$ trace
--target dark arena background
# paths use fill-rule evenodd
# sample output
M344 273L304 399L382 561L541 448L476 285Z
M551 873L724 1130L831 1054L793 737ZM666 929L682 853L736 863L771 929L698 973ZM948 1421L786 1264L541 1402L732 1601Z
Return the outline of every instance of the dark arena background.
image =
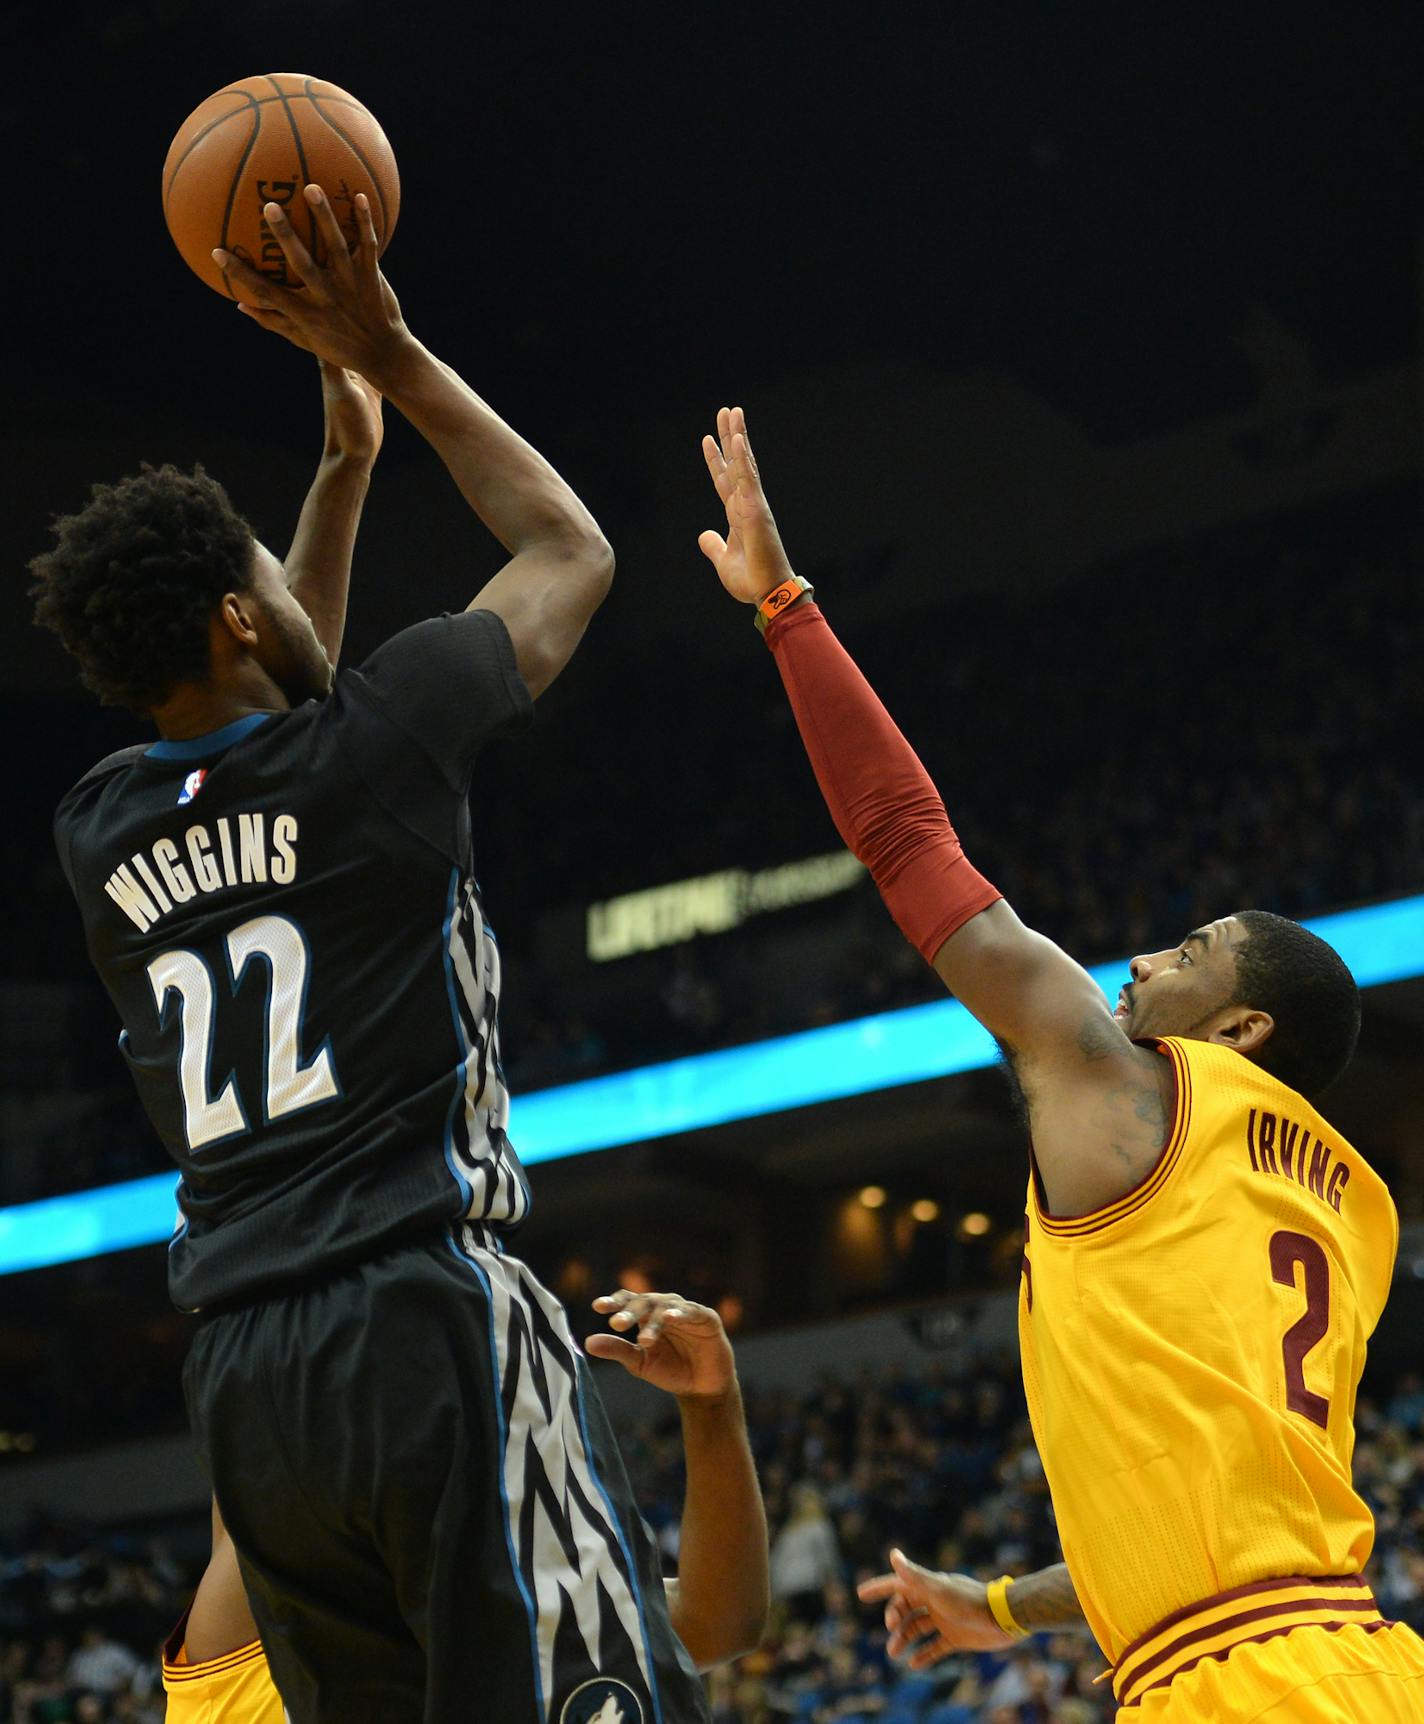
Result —
M1005 1078L836 839L769 658L695 546L717 517L697 443L722 402L745 405L789 553L939 783L970 855L1028 919L1094 967L1113 996L1131 955L1247 904L1306 919L1335 940L1366 989L1360 1053L1326 1110L1390 1183L1402 1220L1394 1289L1360 1390L1355 1472L1380 1528L1370 1575L1389 1616L1424 1627L1424 905L1420 13L1413 5L1254 10L1218 29L1191 7L602 5L436 8L120 0L34 10L1 98L8 262L0 706L8 739L0 1023L0 1724L161 1719L155 1652L207 1558L207 1487L187 1442L179 1377L191 1327L164 1295L173 1176L134 1099L49 836L54 803L94 759L147 733L83 695L54 639L29 628L26 567L56 514L144 461L204 462L270 544L285 544L321 445L316 367L197 283L163 231L158 175L172 131L211 89L259 70L307 71L353 90L381 119L401 164L404 206L385 266L412 329L548 455L586 500L619 556L614 590L527 738L486 755L474 791L480 878L504 956L503 1037L519 1147L537 1200L517 1247L588 1332L595 1293L669 1287L719 1309L737 1347L782 1587L764 1647L708 1679L717 1724L880 1719L892 1724L1086 1724L1111 1712L1092 1641L1069 1634L907 1675L852 1590L896 1542L926 1562L991 1577L1057 1560L1057 1541L1018 1383L1014 1313L1024 1226L1025 1140ZM500 558L422 441L391 411L352 579L348 663L411 620L463 605ZM673 1561L682 1484L671 1404L598 1366L647 1518ZM806 1582L807 1521L825 1558Z

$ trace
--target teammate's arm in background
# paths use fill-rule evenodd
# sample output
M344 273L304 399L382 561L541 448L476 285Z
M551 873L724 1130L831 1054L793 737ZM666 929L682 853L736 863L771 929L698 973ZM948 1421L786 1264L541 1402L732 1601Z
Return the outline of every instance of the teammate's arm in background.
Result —
M1054 1211L1083 1214L1115 1199L1145 1176L1162 1148L1172 1091L1167 1060L1128 1041L1088 973L1051 941L1026 927L999 894L966 862L938 794L918 759L815 606L803 598L788 606L768 627L768 637L824 797L844 841L869 868L896 921L953 993L1009 1052L1030 1105L1037 1161ZM717 438L704 437L704 456L727 515L727 537L705 531L698 540L729 594L754 605L793 574L758 476L741 409L720 410Z
M242 308L253 320L333 364L356 370L405 415L441 457L471 507L510 554L511 560L476 596L469 607L499 614L509 632L522 678L533 697L544 691L566 664L612 581L613 553L587 510L553 468L498 417L450 368L435 358L407 329L394 294L379 269L373 223L364 193L355 198L359 243L352 254L328 202L318 188L306 187L329 262L315 265L280 207L271 203L263 211L302 289L277 287L227 252L219 260L255 303Z
M769 1604L768 1538L764 1508L750 1447L732 1350L717 1312L673 1295L620 1292L594 1300L594 1307L626 1334L637 1327L637 1342L601 1332L590 1336L585 1348L593 1357L616 1360L637 1377L676 1396L681 1420L686 1472L677 1578L666 1583L672 1625L700 1670L725 1662L757 1646L764 1632Z
M381 445L383 432L381 396L359 373L319 360L324 412L324 449L318 471L304 503L284 565L288 587L310 617L317 636L333 666L337 663L345 624L353 551L372 468Z
M890 1633L886 1651L894 1659L908 1652L910 1667L922 1670L957 1651L998 1650L1014 1644L1018 1637L1001 1628L988 1605L986 1584L970 1576L932 1571L910 1561L898 1550L891 1550L892 1572L865 1581L856 1589L863 1603L885 1603L885 1624ZM1012 1618L1027 1633L1086 1627L1085 1620L1065 1564L1059 1564L1010 1581L1005 1600Z

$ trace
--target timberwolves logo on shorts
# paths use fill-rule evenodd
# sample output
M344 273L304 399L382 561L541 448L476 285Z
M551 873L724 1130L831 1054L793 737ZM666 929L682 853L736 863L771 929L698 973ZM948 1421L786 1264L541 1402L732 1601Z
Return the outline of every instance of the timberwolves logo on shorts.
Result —
M559 1724L643 1724L644 1715L640 1700L627 1685L615 1679L600 1677L584 1683L569 1697L559 1715Z

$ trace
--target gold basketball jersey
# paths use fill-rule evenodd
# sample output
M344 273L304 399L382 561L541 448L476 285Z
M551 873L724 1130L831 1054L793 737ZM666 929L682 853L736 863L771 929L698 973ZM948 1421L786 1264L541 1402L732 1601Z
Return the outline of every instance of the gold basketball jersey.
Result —
M1153 1624L1207 1597L1277 1577L1358 1575L1373 1546L1373 1519L1352 1485L1353 1412L1367 1344L1386 1300L1398 1238L1397 1213L1383 1181L1308 1102L1232 1049L1172 1037L1158 1043L1177 1079L1175 1120L1161 1158L1136 1190L1091 1215L1052 1218L1031 1176L1019 1320L1027 1403L1052 1494L1065 1557L1089 1624L1113 1663Z

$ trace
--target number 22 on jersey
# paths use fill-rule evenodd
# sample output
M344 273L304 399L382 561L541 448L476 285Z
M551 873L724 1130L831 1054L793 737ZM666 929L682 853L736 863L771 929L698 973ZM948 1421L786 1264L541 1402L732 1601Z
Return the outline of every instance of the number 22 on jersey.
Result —
M263 959L267 969L262 1116L264 1124L341 1096L330 1046L325 1041L309 1061L302 1063L300 1041L309 977L308 947L299 926L285 918L266 914L243 923L226 936L230 991L235 994L250 960ZM167 1022L169 994L176 993L181 1003L179 1073L188 1148L191 1152L252 1129L231 1073L216 1097L210 1091L210 1066L215 1027L216 993L212 971L203 956L184 948L161 953L146 967L162 1029Z

